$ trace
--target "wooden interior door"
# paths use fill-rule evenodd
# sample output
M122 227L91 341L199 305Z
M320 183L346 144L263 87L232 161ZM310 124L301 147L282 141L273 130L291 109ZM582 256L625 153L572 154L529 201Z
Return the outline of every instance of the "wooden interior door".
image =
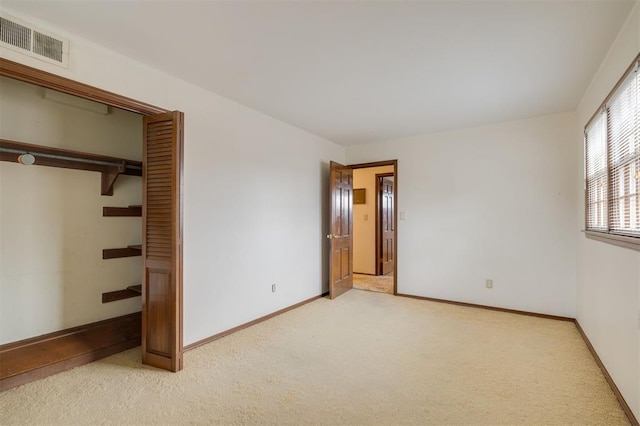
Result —
M394 243L395 236L394 223L394 182L393 178L385 177L380 177L379 191L380 221L380 258L380 270L382 275L386 275L394 271L395 256L394 251L395 244Z
M353 177L353 169L334 162L330 163L330 218L331 222L329 238L331 242L330 269L330 298L332 299L353 288Z
M143 194L143 260L144 266L142 292L142 360L144 364L172 371L180 371L183 366L182 311L182 197L183 113L177 111L144 117Z

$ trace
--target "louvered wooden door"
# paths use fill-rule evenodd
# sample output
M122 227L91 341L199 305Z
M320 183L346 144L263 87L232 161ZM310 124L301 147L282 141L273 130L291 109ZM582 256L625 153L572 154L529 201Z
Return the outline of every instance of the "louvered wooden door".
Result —
M331 240L330 271L330 299L334 298L353 288L353 170L349 167L344 166L332 161L330 165L330 184L331 210L330 214L331 222L330 233L327 237Z
M142 321L142 359L144 364L172 371L180 371L183 366L182 315L182 208L181 203L183 114L179 111L144 117L143 199L143 259L144 263Z

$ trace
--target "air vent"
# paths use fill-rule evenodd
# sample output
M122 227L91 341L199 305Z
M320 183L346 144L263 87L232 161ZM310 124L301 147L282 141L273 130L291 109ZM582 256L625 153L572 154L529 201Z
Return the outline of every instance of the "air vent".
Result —
M33 53L38 54L61 63L63 56L63 41L49 36L34 30L33 35Z
M0 45L7 47L33 57L35 57L67 68L69 40L56 35L11 17L5 15L0 17Z
M4 43L29 51L31 47L31 29L4 18L0 17L0 40Z

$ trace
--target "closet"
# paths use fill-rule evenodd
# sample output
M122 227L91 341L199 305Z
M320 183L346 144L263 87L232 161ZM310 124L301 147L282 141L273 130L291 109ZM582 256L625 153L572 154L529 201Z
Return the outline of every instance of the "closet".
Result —
M2 271L0 291L3 311L0 348L0 389L26 382L29 375L37 378L77 365L60 355L89 341L95 348L74 358L87 362L141 343L143 363L173 371L182 369L182 212L181 199L183 114L171 112L0 58L1 115L6 124L0 134L0 222L2 226ZM10 365L15 358L35 363L36 373ZM42 111L33 106L39 102L44 106ZM131 327L139 327L137 337ZM43 344L54 345L45 349L43 357ZM91 122L97 123L95 130L91 130Z

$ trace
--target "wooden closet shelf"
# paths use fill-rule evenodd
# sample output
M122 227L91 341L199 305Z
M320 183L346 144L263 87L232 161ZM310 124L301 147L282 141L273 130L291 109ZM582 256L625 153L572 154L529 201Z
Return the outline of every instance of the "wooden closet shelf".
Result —
M142 245L130 245L125 248L103 249L103 259L108 259L128 257L139 256L142 254Z
M102 293L102 303L108 303L120 300L141 296L142 290L140 285L133 285L135 286L130 286L125 289Z
M138 293L138 294L142 294L142 286L140 283L139 285L135 285L127 287L127 289Z
M113 186L118 176L122 174L136 176L142 176L142 162L119 158L81 152L8 140L0 138L0 161L19 162L19 157L24 154L32 154L35 158L35 165L101 172L102 176L101 187L101 195L113 195Z
M142 205L131 205L127 207L103 207L103 217L142 217Z

